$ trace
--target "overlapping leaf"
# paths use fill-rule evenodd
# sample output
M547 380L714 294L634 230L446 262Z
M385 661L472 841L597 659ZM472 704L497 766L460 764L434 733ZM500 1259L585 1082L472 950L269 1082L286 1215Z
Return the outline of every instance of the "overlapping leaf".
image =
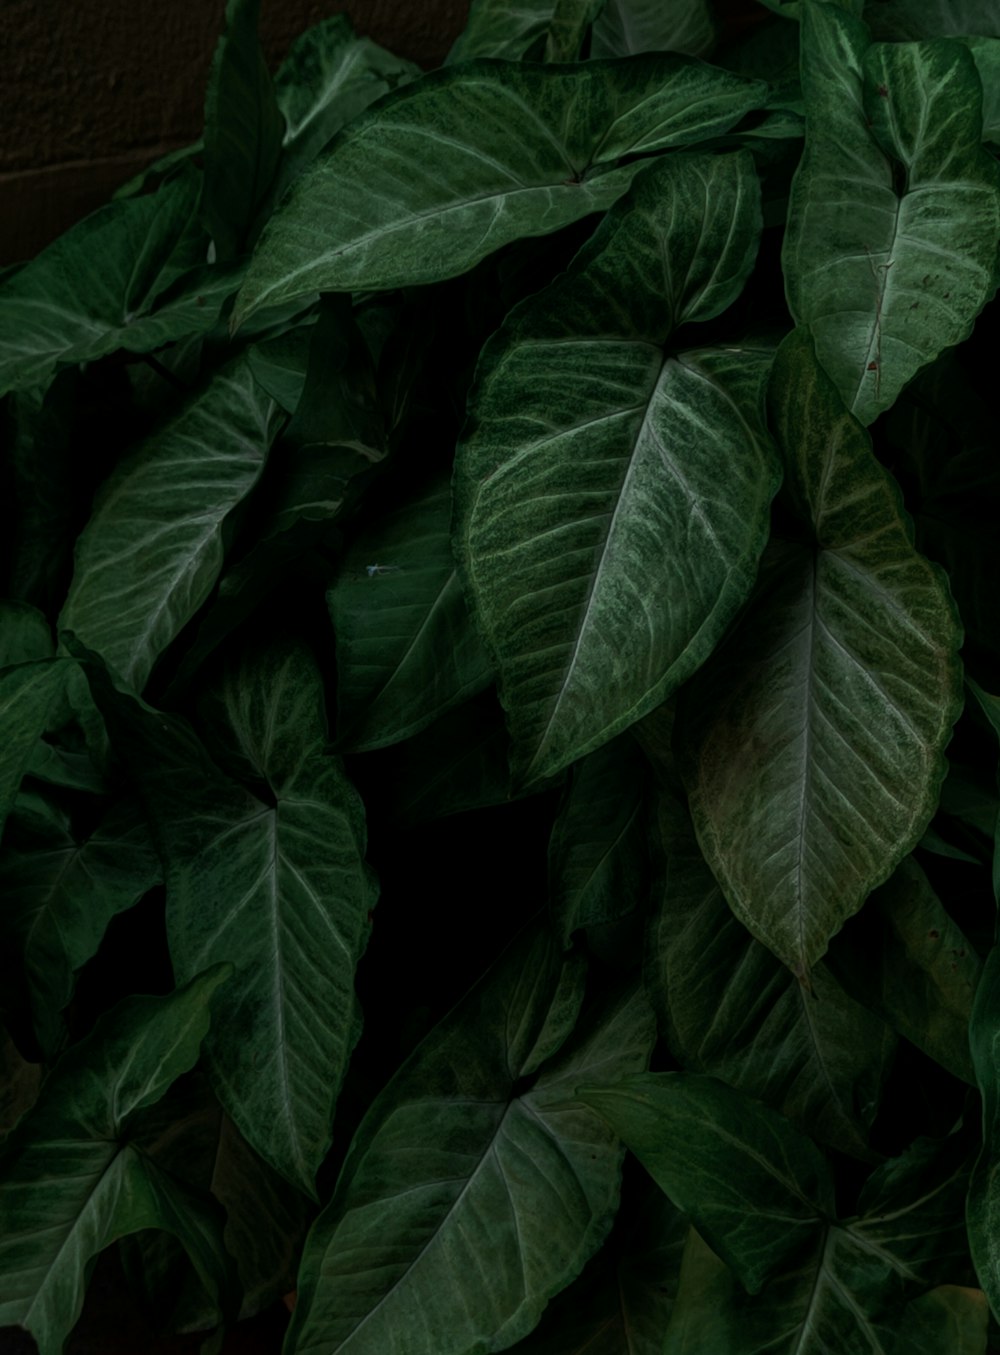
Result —
M379 521L378 525L356 536L327 599L337 645L338 740L341 745L356 750L378 748L413 735L492 682L492 669L468 614L451 547L451 490L447 479L439 479Z
M594 25L591 47L591 58L623 57L650 51L675 51L704 59L714 46L716 37L711 5L705 0L678 0L666 6L657 0L607 0Z
M786 461L788 499L810 539L773 549L762 589L733 637L708 666L683 709L684 769L700 844L737 917L802 979L825 951L830 938L916 843L933 813L945 767L943 753L962 702L957 651L961 636L947 589L938 571L914 551L895 485L871 453L867 435L847 411L814 357L809 337L799 330L781 347L772 373L773 421Z
M0 933L7 956L18 955L19 981L25 986L39 1044L49 1055L56 1051L64 1035L61 1013L73 995L76 972L95 954L112 916L131 906L162 879L159 860L150 842L147 826L135 806L123 801L112 807L88 836L78 841L64 824L39 840L29 835L17 844L6 842L0 858L0 893L4 902Z
M59 623L95 651L131 685L141 690L161 653L207 598L219 574L223 557L223 523L259 479L276 425L274 403L257 387L247 360L239 357L213 377L206 387L123 461L106 483L77 546L75 571Z
M868 1156L867 1133L878 1106L887 1065L896 1044L890 1029L846 993L822 962L812 973L813 993L807 993L788 970L734 916L700 852L684 810L665 796L658 815L665 870L661 905L650 931L646 965L647 986L661 1019L661 1027L674 1055L686 1069L713 1075L782 1112L805 1131L839 1151Z
M380 290L435 281L459 274L502 245L523 236L547 234L606 207L621 196L640 167L638 159L616 169L620 159L693 144L724 131L762 101L766 87L679 56L659 55L617 64L586 63L561 70L486 60L433 74L387 98L354 122L298 181L265 232L238 300L233 323L241 323L258 308L323 290Z
M0 394L46 384L59 365L92 361L122 348L138 353L148 352L184 335L210 329L240 278L231 270L207 266L184 277L201 260L190 253L189 232L200 194L200 177L193 172L176 175L153 194L110 203L82 221L0 285Z
M297 1355L313 1351L429 1355L509 1345L533 1327L547 1299L573 1278L608 1229L617 1199L620 1147L601 1119L572 1098L578 1082L644 1067L652 1042L651 1019L639 993L617 1000L594 1017L563 1051L584 994L578 961L563 963L549 938L531 932L510 948L497 966L425 1040L374 1103L356 1137L333 1199L308 1238L288 1346Z
M103 1017L89 1037L64 1059L46 1082L38 1101L3 1147L4 1190L0 1196L0 1270L5 1278L0 1303L0 1325L19 1324L31 1332L42 1355L59 1355L82 1307L87 1278L97 1253L122 1236L144 1229L161 1228L173 1233L184 1246L216 1307L228 1307L230 1283L221 1237L221 1216L165 1175L127 1141L134 1115L160 1098L175 1079L193 1066L209 1024L209 1000L230 969L217 966L168 998L132 997Z
M359 1032L353 983L355 966L365 945L376 891L363 860L365 837L363 809L338 760L327 754L321 679L310 654L300 643L275 643L231 669L219 695L215 736L220 753L253 790L226 775L209 757L186 721L164 716L132 698L114 694L96 670L92 681L144 797L165 866L170 950L176 973L183 979L223 957L238 966L206 1049L219 1099L255 1150L303 1191L314 1194L314 1175L330 1142L333 1110L346 1064Z
M1000 167L980 144L982 88L971 54L956 42L872 45L863 23L823 0L804 0L802 30L802 84L806 107L806 147L792 190L783 259L789 305L797 322L811 327L820 359L850 410L866 425L890 405L910 378L946 347L968 337L977 314L997 290L1000 229Z
M527 57L552 61L572 61L577 59L587 29L600 9L601 0L473 0L465 28L453 46L447 60L451 63L485 57L518 60Z
M517 308L483 351L456 465L456 545L480 627L496 663L515 748L514 773L524 782L555 773L648 713L704 662L749 590L766 535L778 468L760 416L760 384L770 356L737 347L671 353L664 346L674 325L715 317L738 296L754 259L760 225L758 185L749 155L665 158L642 174L628 198L611 212L564 276Z

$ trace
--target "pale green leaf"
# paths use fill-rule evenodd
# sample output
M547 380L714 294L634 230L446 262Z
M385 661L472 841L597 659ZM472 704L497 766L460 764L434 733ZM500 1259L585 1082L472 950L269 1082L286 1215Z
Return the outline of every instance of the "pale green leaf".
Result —
M168 938L176 974L181 980L222 959L237 967L205 1048L221 1103L256 1151L305 1193L314 1194L314 1176L331 1140L333 1110L346 1065L359 1032L353 973L367 940L376 887L364 862L364 810L339 761L327 753L322 681L312 656L300 642L277 640L268 647L230 655L215 701L217 749L253 789L226 775L208 755L188 724L113 691L97 671L92 672L95 693L148 808L151 826L165 864Z
M1000 167L980 144L982 87L970 52L952 41L871 45L865 25L822 0L808 0L803 10L801 75L806 111L806 144L792 189L783 261L789 305L797 323L811 327L820 359L850 410L866 425L891 405L905 384L944 349L968 337L975 317L997 289L1000 230Z
M439 479L355 536L327 600L337 645L338 745L355 751L377 748L410 737L492 682L491 667L469 617L452 552L450 534L452 497L448 479Z
M131 997L100 1019L92 1034L65 1055L44 1085L38 1101L3 1147L4 1190L0 1194L0 1270L5 1278L0 1304L0 1325L17 1324L33 1333L41 1355L59 1355L82 1307L87 1279L95 1256L119 1237L142 1229L163 1228L179 1237L217 1307L228 1303L228 1276L221 1241L221 1216L163 1174L128 1142L127 1133L137 1111L155 1102L179 1076L193 1066L209 1024L209 1000L231 970L221 965L166 998Z
M561 1052L584 990L576 961L568 971L548 937L531 932L510 948L498 964L422 1043L376 1101L358 1131L333 1199L314 1227L307 1242L287 1349L295 1354L349 1352L353 1355L455 1355L475 1349L501 1349L525 1335L535 1324L547 1299L575 1276L609 1228L617 1199L621 1149L601 1119L572 1098L577 1083L644 1067L652 1044L651 1015L637 992L607 1004ZM554 1055L526 1085L520 1081L544 1054Z
M687 1215L751 1293L756 1293L795 1256L811 1248L834 1209L832 1174L821 1152L782 1116L711 1077L690 1073L638 1074L612 1085L586 1085L576 1094L603 1115L665 1193Z
M162 881L161 869L143 818L134 804L121 800L103 816L91 834L78 841L68 830L7 845L0 857L0 891L4 904L0 933L5 947L17 954L39 1044L46 1054L53 1055L65 1036L61 1014L73 995L76 973L96 952L111 918L139 901L146 892Z
M223 528L226 518L255 485L261 473L276 423L274 403L257 387L247 360L238 358L215 374L207 386L122 461L100 492L89 522L77 543L75 571L60 619L60 628L72 630L132 686L142 690L157 659L208 596L217 579L223 560Z
M256 233L253 225L272 183L280 156L285 127L257 33L260 0L227 0L224 31L216 47L206 93L204 143L205 170L203 208L220 260L237 258Z
M263 234L232 320L238 325L259 308L322 290L383 290L440 280L465 272L483 257L519 237L547 234L608 206L621 196L642 164L636 159L615 169L621 159L689 145L727 130L764 99L766 87L677 55L658 55L620 63L589 63L557 69L486 60L438 72L392 95L351 124L297 182Z
M771 354L737 347L676 352L665 346L674 325L714 317L737 297L754 261L760 224L758 184L748 153L716 157L665 157L646 171L557 281L516 308L482 352L456 465L456 549L480 627L497 667L515 749L514 772L523 784L554 773L611 738L665 700L707 657L750 589L769 524L769 505L779 474L760 411L761 386Z
M233 272L216 267L198 273L195 286L177 282L192 262L187 256L186 239L200 194L200 177L192 171L169 180L157 193L110 203L70 229L0 286L0 395L46 383L60 364L90 362L122 348L143 353L194 331L208 331L217 320L223 303L240 281Z
M737 917L804 981L835 933L916 844L934 812L945 769L944 751L963 700L957 651L962 638L947 587L939 571L916 553L895 482L874 458L866 432L847 411L816 360L808 334L798 330L780 347L772 373L772 423L786 459L786 493L809 539L772 547L758 594L733 636L707 666L683 707L683 769L701 847Z
M623 57L651 51L674 51L705 59L714 46L716 37L711 4L706 0L673 0L668 5L659 0L607 0L594 26L591 47L591 58Z
M663 796L658 822L665 860L662 901L650 931L645 980L672 1053L686 1070L711 1074L786 1115L803 1130L836 1149L860 1157L868 1156L867 1133L879 1103L885 1072L896 1043L888 1026L847 995L823 963L813 969L811 994L733 915L715 878L703 860L684 808Z

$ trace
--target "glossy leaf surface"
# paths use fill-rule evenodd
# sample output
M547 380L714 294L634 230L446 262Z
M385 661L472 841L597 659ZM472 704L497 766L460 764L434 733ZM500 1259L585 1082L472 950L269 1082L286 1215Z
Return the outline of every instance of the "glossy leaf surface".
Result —
M514 744L514 772L524 782L555 773L647 714L703 663L751 586L778 475L758 408L767 358L738 348L690 350L676 355L663 347L674 325L714 317L737 297L753 261L759 229L758 186L748 155L667 158L646 171L558 280L515 310L481 356L456 466L456 545L477 619L495 661Z
M237 303L234 321L240 323L258 308L321 290L379 290L434 281L459 274L502 245L523 236L547 234L610 205L625 191L640 166L637 160L615 169L622 157L687 146L726 130L760 102L765 87L676 56L647 56L634 63L604 66L590 63L557 71L487 60L437 73L391 96L357 120L301 178L266 230Z
M701 847L738 918L803 980L833 935L919 839L935 808L945 768L943 753L962 702L957 652L960 636L949 594L937 570L915 552L894 483L873 457L866 433L846 410L813 354L808 335L798 331L781 346L772 375L773 423L787 463L785 493L810 539L773 549L756 599L729 643L715 656L685 709L685 775Z

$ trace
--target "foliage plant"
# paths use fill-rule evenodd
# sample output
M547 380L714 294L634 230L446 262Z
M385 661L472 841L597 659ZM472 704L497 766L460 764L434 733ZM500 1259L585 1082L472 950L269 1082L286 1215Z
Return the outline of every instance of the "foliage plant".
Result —
M220 1343L227 1325L288 1304L287 1355L831 1355L983 1355L1000 1311L1000 952L995 946L1000 553L995 371L1000 200L1000 10L994 0L805 0L743 7L682 0L479 0L443 68L426 74L330 18L303 34L273 77L257 44L257 0L231 0L209 80L203 140L152 165L109 203L0 281L3 507L0 649L1 988L0 1325L26 1327L44 1355L65 1349L98 1257L154 1328Z

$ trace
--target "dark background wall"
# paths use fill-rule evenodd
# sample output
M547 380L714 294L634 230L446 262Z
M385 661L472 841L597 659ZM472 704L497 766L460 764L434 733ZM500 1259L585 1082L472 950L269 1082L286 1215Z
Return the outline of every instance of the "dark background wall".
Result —
M129 177L165 151L187 144L200 135L205 84L215 42L223 24L224 0L0 0L0 265L30 257L80 217L101 205ZM269 0L261 0L261 34L270 63L277 65L293 39L307 26L332 13L348 12L358 32L425 66L438 65L465 21L469 0Z

